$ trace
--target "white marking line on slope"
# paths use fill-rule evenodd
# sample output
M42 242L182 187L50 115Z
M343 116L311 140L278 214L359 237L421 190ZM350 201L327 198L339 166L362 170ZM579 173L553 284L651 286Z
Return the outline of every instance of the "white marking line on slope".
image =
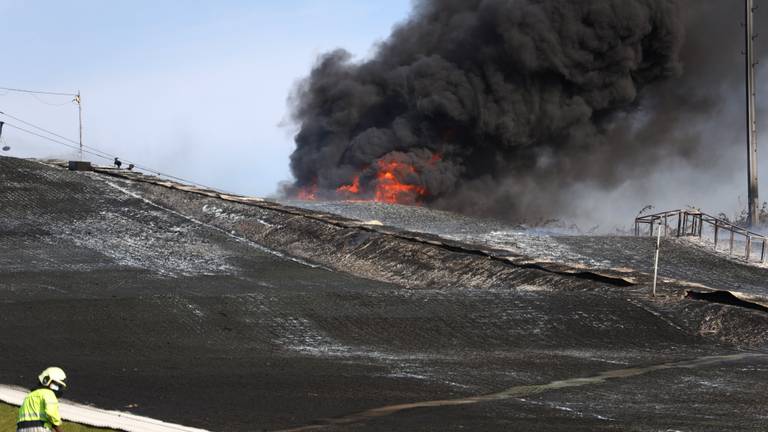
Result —
M247 239L235 235L221 228L205 223L194 218L183 214L155 203L135 193L109 181L104 181L110 186L130 196L140 200L150 205L210 229L218 231L240 242L242 242L262 251L312 268L318 268L331 271L329 268L318 264L314 264L294 257L288 256L280 252L273 250Z
M94 427L111 428L131 432L209 432L203 429L189 427L122 412L105 410L60 399L60 411L64 420L75 422ZM19 387L6 385L0 385L0 401L16 406L20 406L29 390Z

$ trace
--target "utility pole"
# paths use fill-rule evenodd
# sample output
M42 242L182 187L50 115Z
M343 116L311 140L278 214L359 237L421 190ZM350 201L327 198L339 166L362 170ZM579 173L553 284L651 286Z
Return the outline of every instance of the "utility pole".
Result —
M46 91L24 89L5 87L0 86L0 90L31 94L37 94L58 96L75 97L71 101L77 103L78 109L79 137L79 158L82 163L84 154L83 138L82 111L81 95L79 90L75 93L54 92ZM0 114L4 114L1 111ZM5 115L10 117L9 115L5 114Z
M659 226L657 234L655 253L654 266L653 282L652 291L652 296L656 298L656 292L658 272L658 267L660 247L660 239L661 237L662 223L666 231L666 223L660 219L659 222ZM651 228L655 224L655 220L652 219Z
M78 106L79 128L79 146L80 156L78 160L83 161L83 138L82 115L82 108L80 91L78 91L76 95L75 100Z
M755 73L757 64L755 58L754 42L757 37L754 31L754 0L745 0L745 38L746 50L745 54L746 62L747 131L747 147L748 153L747 157L748 171L748 226L759 225L759 210L757 164L757 139L756 106Z

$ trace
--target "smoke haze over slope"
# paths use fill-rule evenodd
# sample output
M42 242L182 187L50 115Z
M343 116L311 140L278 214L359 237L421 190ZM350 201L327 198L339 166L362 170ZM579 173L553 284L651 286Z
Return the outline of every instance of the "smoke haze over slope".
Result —
M396 201L420 201L441 208L519 220L553 217L582 217L600 207L616 206L619 198L634 212L652 196L669 201L686 199L688 192L701 189L701 172L712 174L738 170L739 159L727 148L742 150L739 114L741 65L739 24L743 8L731 3L652 0L538 1L480 0L476 1L416 1L411 18L395 29L370 60L355 63L343 49L322 55L310 76L298 86L292 100L293 118L300 127L291 161L297 189L312 188L322 198L347 197L350 190L363 199L379 198L382 184L395 179L405 186Z

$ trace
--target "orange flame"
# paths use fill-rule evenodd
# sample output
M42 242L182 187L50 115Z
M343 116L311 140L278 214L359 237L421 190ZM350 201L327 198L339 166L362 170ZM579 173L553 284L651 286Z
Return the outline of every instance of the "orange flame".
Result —
M360 175L354 177L352 185L344 185L338 188L337 189L337 193L344 194L344 193L348 194L352 194L357 195L360 191L360 185L359 187Z
M416 174L416 168L410 164L394 161L385 162L383 161L378 161L379 169L377 176L377 183L375 195L375 201L390 203L415 204L423 197L429 194L427 189L420 186L402 183L398 177L399 172L401 175Z
M366 194L360 184L360 174L355 176L351 184L343 185L336 189L337 194L348 200L372 199L379 202L407 204L417 204L425 197L429 195L429 191L425 187L402 182L407 177L418 177L418 172L414 166L404 162L378 160L378 169L376 176L376 188L372 198ZM428 164L433 166L442 160L442 154L433 152Z
M312 184L312 185L300 188L297 194L297 198L301 200L313 201L316 200L316 194L318 187L316 183Z

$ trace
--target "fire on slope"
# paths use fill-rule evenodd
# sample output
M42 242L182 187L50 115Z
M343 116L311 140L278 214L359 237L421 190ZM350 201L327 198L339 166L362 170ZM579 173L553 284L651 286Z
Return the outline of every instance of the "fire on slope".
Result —
M423 186L412 183L419 180L419 173L414 165L396 160L379 160L376 164L376 170L372 180L366 188L361 187L360 180L362 173L355 175L351 184L343 185L336 189L336 193L340 198L358 200L371 200L379 202L407 204L413 205L421 202L429 195L429 191ZM363 172L371 170L367 169Z
M297 190L296 197L303 200L315 200L321 197L332 199L341 199L355 201L371 201L412 205L421 205L430 195L429 189L423 184L422 173L415 163L411 163L392 157L379 159L374 166L367 166L354 175L350 183L342 185L328 193L319 192L317 182ZM443 158L440 154L433 153L428 160L427 166L433 166Z
M297 192L296 197L301 200L312 201L316 200L317 191L318 187L316 182L311 185L307 187L300 188Z

